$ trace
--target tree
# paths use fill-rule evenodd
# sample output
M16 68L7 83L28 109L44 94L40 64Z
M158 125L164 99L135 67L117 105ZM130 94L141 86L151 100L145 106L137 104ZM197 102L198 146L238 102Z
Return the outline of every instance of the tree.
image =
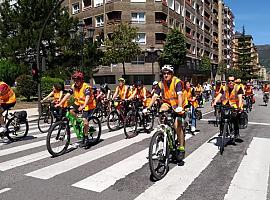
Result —
M6 59L0 59L0 80L2 80L7 83L7 84L12 86L14 84L15 80L18 76L27 72L27 67L25 67L25 66L12 63L10 60Z
M129 61L140 54L141 52L138 42L136 42L137 36L137 28L132 27L127 24L122 23L115 27L116 28L112 34L111 38L105 41L106 51L104 52L104 56L103 60L104 64L108 65L112 63L122 63L123 67L123 76L126 77L125 68L125 62Z
M20 75L16 80L17 84L17 88L16 88L19 95L21 95L27 98L27 101L30 101L31 96L36 96L37 94L37 82L33 80L32 76L28 75Z
M9 4L9 0L5 0L0 6L0 57L10 58L14 63L25 63L29 64L34 61L36 52L36 46L39 34L45 19L52 8L56 5L57 1L53 0L21 0L12 6ZM62 51L70 39L68 31L72 27L77 24L77 20L69 16L68 11L63 7L59 7L53 15L48 24L45 30L41 46L41 55L47 58L48 64L49 65L59 58L55 55L61 51Z
M201 60L200 66L199 67L199 71L207 75L209 75L211 73L212 67L211 61L208 56L204 55Z
M170 64L177 68L183 67L186 62L186 52L187 54L185 37L179 30L175 29L172 29L166 38L166 42L164 46L164 50L159 59L159 62L161 66L165 64ZM176 68L175 71L177 71Z

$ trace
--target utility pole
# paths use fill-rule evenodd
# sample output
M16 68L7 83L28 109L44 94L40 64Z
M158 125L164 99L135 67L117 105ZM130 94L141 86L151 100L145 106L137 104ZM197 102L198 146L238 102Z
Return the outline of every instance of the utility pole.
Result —
M221 63L223 60L223 0L219 0L218 3L218 64L222 64ZM225 74L222 74L222 79L225 80Z

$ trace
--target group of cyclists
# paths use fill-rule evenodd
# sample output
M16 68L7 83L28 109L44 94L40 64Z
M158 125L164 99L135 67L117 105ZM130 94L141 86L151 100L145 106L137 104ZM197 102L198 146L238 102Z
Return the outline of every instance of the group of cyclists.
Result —
M59 84L54 84L52 92L41 101L43 102L53 96L53 102L56 108L61 107L73 106L69 112L76 117L79 112L82 112L82 116L84 124L84 137L82 142L82 146L89 146L89 141L88 137L89 127L88 117L93 114L98 103L111 105L112 100L118 99L124 101L130 101L135 100L138 102L137 106L143 107L143 113L146 114L150 112L153 105L158 106L160 111L166 111L172 109L176 114L174 126L177 135L178 145L177 150L179 159L182 160L185 156L185 147L184 118L187 110L191 110L191 132L196 132L196 119L195 112L199 107L203 105L204 100L208 94L212 97L212 107L216 107L217 104L225 105L237 109L241 112L244 108L244 103L243 98L251 97L251 103L255 103L253 88L250 82L243 84L240 79L236 79L233 77L228 77L228 80L218 81L212 85L207 84L203 86L199 84L193 85L188 81L182 81L174 75L174 67L170 65L164 65L161 70L162 78L160 82L154 80L151 91L146 88L141 81L137 81L134 85L128 86L124 78L119 78L117 86L113 94L107 83L102 84L99 89L84 82L84 76L82 72L77 71L71 76L74 83L69 90L64 92L63 87ZM2 114L5 110L12 108L16 103L16 99L15 94L11 88L4 82L0 80L0 132L6 131L4 120ZM239 137L239 115L236 115L234 120L235 133L235 137ZM263 89L264 97L269 99L269 84L264 84ZM73 96L74 102L70 105L67 103L71 96Z

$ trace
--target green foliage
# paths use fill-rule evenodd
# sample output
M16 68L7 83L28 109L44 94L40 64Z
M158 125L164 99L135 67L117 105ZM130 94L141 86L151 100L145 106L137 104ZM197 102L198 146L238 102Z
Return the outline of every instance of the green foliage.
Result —
M54 0L21 0L11 7L9 4L9 0L5 0L0 6L0 57L11 58L16 63L29 63L34 61L37 42L44 21L52 9L58 2ZM41 54L46 57L49 65L56 61L58 59L55 55L63 50L70 39L68 31L79 21L70 17L65 7L59 7L49 21L43 36L43 41L41 45Z
M239 69L228 69L226 73L227 75L227 77L232 76L234 76L236 78L241 78L241 80L243 76L243 72Z
M20 75L28 72L27 68L25 66L17 64L15 64L9 60L7 59L0 59L0 80L2 79L3 81L7 83L7 84L12 86L14 83L16 78Z
M130 61L133 58L141 53L141 51L138 43L135 41L137 37L137 28L131 27L130 25L121 23L117 26L112 35L111 39L107 39L105 42L106 50L104 53L103 63L107 65L109 65L112 63L123 63L123 71L125 77L125 71L124 62Z
M176 29L172 29L166 38L166 42L164 46L164 50L160 57L159 61L160 65L169 64L173 65L175 68L183 67L185 63L186 59L186 52L187 54L186 46L185 37L180 31ZM177 71L176 69L174 70Z
M60 66L56 66L56 67L50 69L46 71L43 75L43 77L59 78L60 79L65 80L69 80L71 76L74 69L73 68L69 68Z
M28 75L21 75L16 79L17 85L17 92L18 94L27 98L27 101L30 101L31 96L37 96L37 82L33 81L32 76Z
M201 60L199 68L199 71L205 74L209 75L212 69L212 66L211 61L208 56L204 55Z
M217 73L220 75L222 75L226 72L227 66L224 60L222 60L222 61L218 63L218 68Z
M58 78L47 77L43 77L41 80L41 86L42 96L45 96L49 94L52 90L53 86L55 83L59 83L63 85L64 85L64 81L62 79Z

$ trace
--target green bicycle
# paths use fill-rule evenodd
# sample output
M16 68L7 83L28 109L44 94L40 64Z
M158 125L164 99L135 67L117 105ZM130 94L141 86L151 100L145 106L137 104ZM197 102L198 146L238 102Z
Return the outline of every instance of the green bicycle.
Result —
M70 142L71 137L73 137L71 134L71 127L72 127L78 140L82 140L84 136L83 130L84 128L83 119L80 117L75 118L70 112L70 108L69 107L64 118L62 118L62 120L55 123L52 126L49 130L47 137L46 144L48 152L54 157L59 156L65 153L71 143ZM101 125L100 120L96 117L91 115L88 119L90 127L89 128L89 133L88 135L90 142L91 145L94 145L98 143L101 135Z

